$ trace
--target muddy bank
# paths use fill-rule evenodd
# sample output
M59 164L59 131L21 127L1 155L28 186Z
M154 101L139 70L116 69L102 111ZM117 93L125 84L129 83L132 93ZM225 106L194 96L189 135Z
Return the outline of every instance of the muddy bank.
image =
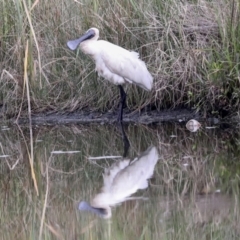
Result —
M112 112L105 113L93 112L80 112L76 113L50 113L44 114L32 115L32 124L87 124L91 123L110 124L116 123L117 119L117 114ZM123 120L124 123L132 123L149 125L150 124L165 122L178 122L187 121L190 119L199 119L202 117L198 113L185 109L175 110L160 111L162 112L157 111L145 112L140 113L138 112L124 113ZM29 118L19 118L17 124L24 124L29 122Z

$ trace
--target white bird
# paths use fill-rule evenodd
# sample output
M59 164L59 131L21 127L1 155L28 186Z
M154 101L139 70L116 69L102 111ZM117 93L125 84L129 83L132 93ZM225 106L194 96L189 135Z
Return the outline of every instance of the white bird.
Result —
M99 36L99 30L96 28L90 28L83 36L77 39L73 40L67 42L67 46L72 50L78 49L77 48L80 44L80 49L86 54L90 56L96 63L96 70L100 76L115 84L119 86L121 98L118 119L118 121L122 122L122 113L126 98L126 93L121 85L125 83L131 83L135 84L148 91L152 89L153 82L153 78L147 69L145 63L139 59L139 54L133 51L129 51L123 48L106 41L102 40L98 40Z
M111 218L111 207L128 200L135 199L129 197L139 189L146 189L148 186L148 179L152 177L154 170L154 168L158 160L158 152L156 147L150 147L138 157L133 160L131 163L129 159L124 159L118 162L113 164L110 168L106 169L103 175L103 186L100 193L93 197L90 205L84 201L80 202L79 206L79 210L84 211L90 211L95 213L99 215L104 218Z

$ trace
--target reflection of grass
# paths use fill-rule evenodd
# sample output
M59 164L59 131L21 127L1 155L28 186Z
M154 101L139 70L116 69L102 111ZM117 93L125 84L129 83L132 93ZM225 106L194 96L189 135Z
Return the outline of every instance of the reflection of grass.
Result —
M112 160L98 160L98 166L88 162L87 156L121 155L123 148L120 134L115 127L93 125L92 127L80 126L33 128L34 168L39 189L39 197L37 197L32 180L25 145L21 141L21 134L12 126L9 131L3 131L0 137L1 147L1 154L12 155L6 159L1 159L0 166L0 232L2 239L38 239L42 219L42 239L200 239L213 238L227 239L230 235L236 237L239 232L239 201L239 179L238 175L225 174L222 179L221 168L229 169L229 162L221 160L234 155L234 149L238 152L236 145L232 150L233 139L228 142L228 136L232 136L231 132L218 136L218 132L213 133L203 132L193 134L178 126L167 127L163 125L153 128L134 126L129 125L126 130L131 146L129 155L133 157L145 150L150 144L159 147L160 158L153 177L150 181L150 187L146 190L137 192L138 196L148 197L149 201L129 201L113 208L113 218L108 222L87 214L78 212L76 205L82 199L89 200L102 186L102 166L108 166ZM52 150L80 150L80 153L51 155ZM18 157L19 161L13 170L9 170L9 164L13 164ZM223 191L218 195L212 195L216 188ZM207 185L211 188L207 191L209 195L203 194ZM48 192L46 205L44 202L48 185ZM30 145L30 139L26 136L26 142ZM238 134L235 129L235 138L239 138ZM170 138L174 134L177 138ZM44 205L46 210L43 216ZM184 167L185 162L189 165ZM226 192L231 194L225 196ZM227 150L231 149L231 154Z
M240 46L238 41L240 28L238 21L239 17L238 4L237 0L203 1L187 1L171 0L165 1L155 0L109 1L105 0L99 1L95 0L71 1L65 0L57 1L51 0L47 2L26 0L12 1L3 0L0 4L1 13L0 20L1 49L0 54L1 69L0 82L0 104L9 117L15 115L19 112L23 92L24 77L24 49L29 45L27 71L29 79L32 105L33 112L41 112L51 110L64 110L73 111L87 108L96 110L105 111L116 108L118 101L117 88L104 81L97 81L92 61L79 51L75 53L68 50L66 46L67 40L78 36L91 26L99 27L102 38L128 49L138 51L153 75L155 80L154 90L150 94L134 86L128 88L128 108L135 109L148 105L156 109L180 106L190 106L200 110L219 112L225 112L236 110L239 105L239 73L238 54ZM23 113L27 111L27 99L23 104Z

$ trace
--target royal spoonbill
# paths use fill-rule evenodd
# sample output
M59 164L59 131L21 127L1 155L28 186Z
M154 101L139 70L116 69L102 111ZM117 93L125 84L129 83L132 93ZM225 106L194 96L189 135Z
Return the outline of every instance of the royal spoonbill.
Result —
M111 211L111 207L128 200L135 199L130 197L133 194L139 189L146 189L148 186L148 179L152 177L154 170L154 168L158 160L158 152L155 146L150 147L138 157L133 160L131 163L129 159L124 159L113 164L110 168L106 169L103 175L103 186L100 193L94 196L90 204L85 201L80 202L79 206L79 210L84 211L89 211L95 213L100 216L104 218L110 218L112 214Z
M122 122L122 114L125 103L126 98L126 94L121 84L127 83L131 83L135 84L144 89L148 91L152 89L153 82L153 78L147 69L146 65L143 61L139 59L139 54L133 51L129 51L119 46L113 44L109 42L102 40L98 40L99 36L99 30L96 28L90 28L84 35L77 39L73 40L67 42L67 46L72 50L75 50L80 44L80 49L86 54L90 56L95 62L96 66L96 70L100 76L113 83L119 86L120 93L121 99L119 108L118 121Z

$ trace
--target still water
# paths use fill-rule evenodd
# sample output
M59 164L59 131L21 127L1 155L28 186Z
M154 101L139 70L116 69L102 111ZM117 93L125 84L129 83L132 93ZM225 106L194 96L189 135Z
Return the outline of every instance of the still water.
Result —
M240 239L239 208L240 164L240 129L207 129L203 126L197 133L189 132L184 125L166 124L151 127L135 125L124 126L130 145L126 158L122 157L124 153L124 145L121 132L116 126L96 125L34 126L31 133L29 127L10 125L1 123L1 129L0 141L0 239L101 239L105 240L132 239ZM102 192L106 195L98 207L103 203L102 215L78 209L80 202L92 203L94 198ZM103 209L107 205L111 213L107 218ZM113 185L119 188L111 192Z

